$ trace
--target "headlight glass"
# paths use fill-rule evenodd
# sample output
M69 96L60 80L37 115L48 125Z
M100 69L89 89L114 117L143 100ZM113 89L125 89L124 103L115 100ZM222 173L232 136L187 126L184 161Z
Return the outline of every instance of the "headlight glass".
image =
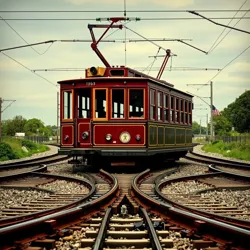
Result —
M88 138L89 134L87 131L86 131L82 133L82 139L84 140Z
M106 134L106 137L105 137L107 141L111 141L112 137L112 135L110 134Z

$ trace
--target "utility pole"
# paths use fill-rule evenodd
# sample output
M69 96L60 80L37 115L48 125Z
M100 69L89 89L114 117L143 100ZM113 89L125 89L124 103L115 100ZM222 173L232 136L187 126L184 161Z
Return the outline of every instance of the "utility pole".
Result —
M57 92L57 145L59 142L59 92Z
M0 98L0 141L1 143L2 133L2 118L1 120L2 114L1 116L2 112L2 101L3 103L1 96Z
M201 118L200 120L200 138L201 136Z
M189 93L199 98L210 107L210 116L211 114L210 123L210 141L212 141L213 137L213 82L211 81L210 80L210 84L187 84L187 86L192 85L210 85L210 104L203 100L203 98L187 91L187 93Z
M210 126L210 140L212 143L213 135L213 83L211 80L210 85L210 98L211 102L210 103L210 107L211 109L210 108L211 113Z
M206 136L208 136L208 113L206 116L206 126L207 124L206 129Z
M7 109L12 103L16 101L17 100L3 100L0 96L0 141L1 143L2 133L2 115L3 111ZM10 101L11 102L8 106L3 109L2 106L3 101Z

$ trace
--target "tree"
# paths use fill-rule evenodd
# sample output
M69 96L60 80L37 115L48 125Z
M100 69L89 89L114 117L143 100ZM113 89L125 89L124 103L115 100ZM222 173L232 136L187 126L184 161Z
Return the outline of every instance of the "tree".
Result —
M26 135L35 135L33 134L37 135L42 133L41 132L44 128L44 123L40 120L36 118L31 118L33 119L28 120L25 125L24 128L24 132L25 130Z
M2 122L2 135L5 136L13 136L18 132L24 132L24 127L27 121L26 119L19 115L17 116L15 116L11 121L11 119L3 121Z
M246 132L250 132L250 90L244 93L226 108L225 109L222 113L232 124L238 132L242 133Z
M44 127L39 130L39 133L44 136L48 136L46 137L50 136L53 136L53 131L51 126L49 125L45 127Z
M215 116L213 119L215 135L223 136L228 135L231 130L232 126L231 122L224 116Z
M204 134L206 134L206 128L201 126L201 127L200 129L200 124L198 122L194 121L193 120L192 127L192 133L195 134L201 134L199 133Z

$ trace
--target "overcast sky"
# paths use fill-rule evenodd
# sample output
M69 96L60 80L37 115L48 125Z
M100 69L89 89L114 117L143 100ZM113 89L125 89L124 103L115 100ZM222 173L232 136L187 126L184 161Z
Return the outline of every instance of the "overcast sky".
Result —
M58 90L57 81L84 77L85 71L49 71L53 69L84 69L93 66L104 66L90 47L90 42L60 42L64 40L91 39L87 24L101 23L94 20L99 17L106 18L123 16L126 8L126 16L133 19L125 24L130 29L112 30L107 34L106 39L116 41L99 44L99 48L111 65L125 65L132 68L143 70L148 73L147 67L152 64L152 69L149 74L156 77L163 58L158 56L153 65L154 60L151 56L156 56L159 47L149 42L133 42L121 43L125 39L142 39L138 34L149 39L155 38L164 39L188 39L183 41L209 53L207 54L177 41L155 41L157 45L172 51L176 55L170 60L164 73L162 79L174 84L176 88L193 93L209 103L210 88L208 84L212 79L214 88L213 95L213 104L221 111L247 90L250 90L250 34L234 30L226 29L220 38L219 37L225 28L184 11L193 10L208 18L223 18L221 19L212 19L216 22L250 32L250 15L248 11L250 7L250 1L242 0L154 0L105 0L100 1L76 0L0 0L0 50L23 45L51 40L59 40L58 42L0 52L0 97L4 98L3 109L11 103L7 100L17 100L1 114L3 119L10 119L17 115L21 115L27 119L34 118L39 118L47 125L56 125L56 98ZM209 108L200 98L194 97L194 120L205 124ZM5 11L60 11L60 12L2 12ZM165 55L164 50L160 50L158 55ZM141 18L141 21L134 22L135 17ZM97 38L100 33L100 29L95 31ZM85 12L61 12L77 10ZM47 20L49 19L72 19L70 20ZM184 12L166 12L172 10ZM101 24L109 24L106 20ZM213 10L205 13L204 10ZM232 21L233 16L238 17Z

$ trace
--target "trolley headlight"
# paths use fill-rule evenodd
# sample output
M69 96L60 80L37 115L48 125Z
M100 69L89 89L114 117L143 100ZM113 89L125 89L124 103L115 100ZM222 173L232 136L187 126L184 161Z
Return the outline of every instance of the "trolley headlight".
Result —
M112 135L110 134L106 134L105 140L106 138L107 141L111 141L112 137Z
M140 141L141 139L141 137L138 133L135 138L136 138L137 141Z
M89 134L86 130L85 132L82 133L82 139L85 140L88 138Z

